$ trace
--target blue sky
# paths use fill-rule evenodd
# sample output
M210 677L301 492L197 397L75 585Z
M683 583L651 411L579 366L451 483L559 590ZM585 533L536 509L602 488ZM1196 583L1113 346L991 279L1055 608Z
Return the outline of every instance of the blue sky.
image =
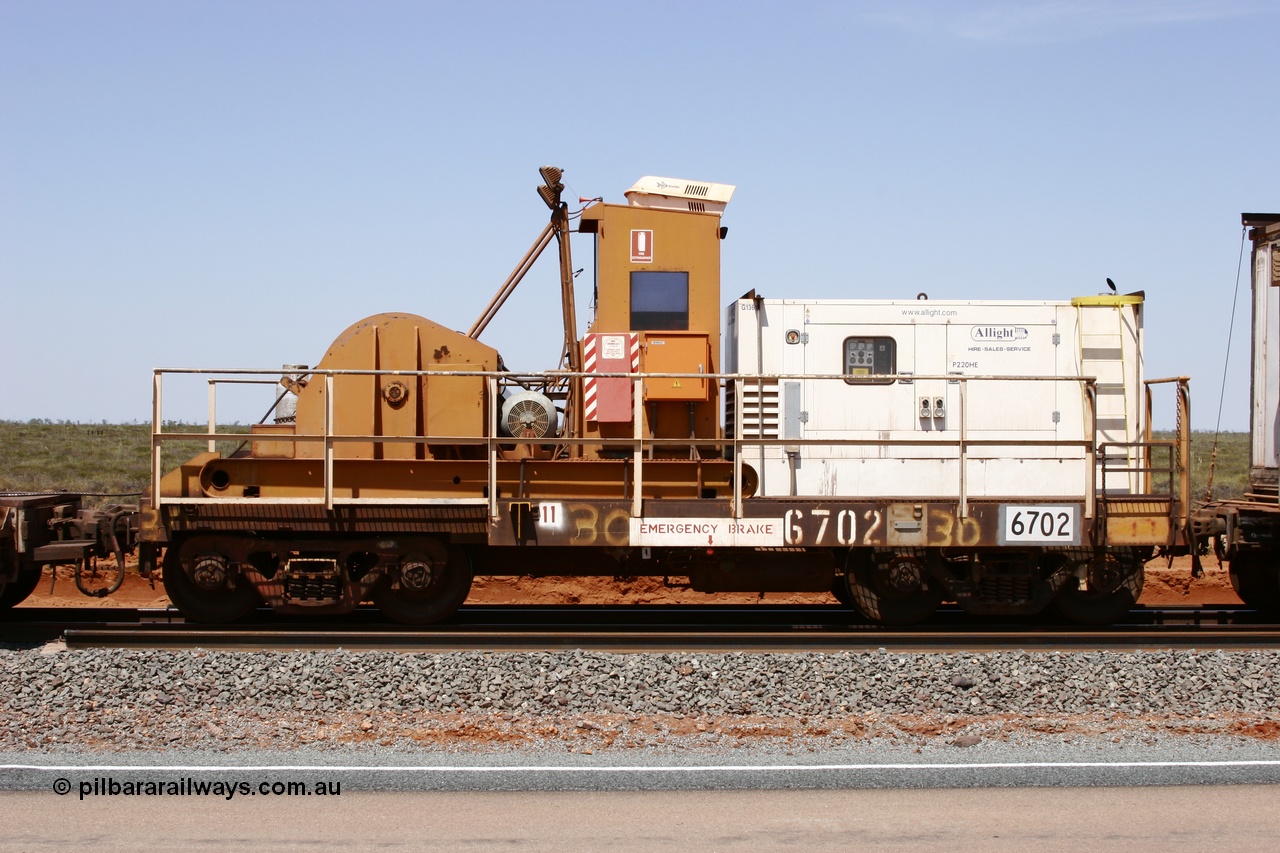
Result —
M1196 428L1214 427L1240 243L1240 212L1280 210L1275 169L1268 165L1280 125L1271 95L1277 3L1248 0L1137 2L554 3L346 2L0 2L0 265L6 368L0 376L0 419L148 420L151 367L263 367L314 362L348 324L378 311L410 311L465 330L546 223L546 209L534 194L539 164L564 166L569 195L615 200L646 173L735 184L739 188L725 216L724 299L752 289L777 298L891 297L1061 299L1102 290L1105 278L1147 294L1147 376L1191 375ZM484 335L516 370L554 368L560 345L555 263L547 256ZM1248 311L1246 267L1222 419L1224 429L1248 428ZM249 421L266 409L263 390L228 405L230 416ZM202 417L203 394L172 399L171 416Z

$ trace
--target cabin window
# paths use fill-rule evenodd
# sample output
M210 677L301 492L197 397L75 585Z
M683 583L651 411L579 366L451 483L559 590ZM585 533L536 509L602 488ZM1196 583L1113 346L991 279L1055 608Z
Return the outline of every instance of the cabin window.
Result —
M892 375L896 373L896 341L890 337L852 337L844 339L843 370L847 383L891 384L893 379L877 379L873 377Z
M630 329L634 331L672 331L689 329L689 276L687 272L658 271L633 271L630 275Z

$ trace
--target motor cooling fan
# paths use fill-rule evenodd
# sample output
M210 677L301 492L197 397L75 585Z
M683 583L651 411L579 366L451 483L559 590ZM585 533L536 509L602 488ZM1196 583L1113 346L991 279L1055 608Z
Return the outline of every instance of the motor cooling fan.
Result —
M525 391L510 396L503 401L499 427L505 435L525 439L541 439L553 433L557 423L557 412L551 400L542 394L532 391Z

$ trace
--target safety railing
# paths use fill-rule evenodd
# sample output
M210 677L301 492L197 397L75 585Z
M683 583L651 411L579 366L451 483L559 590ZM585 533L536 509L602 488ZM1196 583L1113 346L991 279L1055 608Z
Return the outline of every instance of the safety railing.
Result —
M1123 474L1126 493L1129 483L1135 480L1139 485L1139 496L1185 501L1189 494L1190 456L1188 428L1190 421L1189 377L1182 376L1144 381L1144 429L1142 438L1135 442L1104 442L1099 445L1101 464L1101 491L1105 496L1113 491L1108 480ZM1152 424L1154 386L1174 385L1176 397L1176 420L1173 439L1155 439ZM1121 452L1117 454L1109 453L1114 449Z
M730 451L733 464L732 515L743 518L743 450L751 447L951 447L958 465L955 497L962 517L968 515L969 487L966 471L971 452L981 447L1078 448L1086 463L1078 495L1084 502L1085 518L1094 518L1098 467L1096 381L1094 377L894 374L874 376L875 384L937 382L958 385L956 428L936 431L921 437L830 437L812 438L744 436L744 392L747 387L786 381L815 381L860 385L843 374L577 373L568 372L522 373L451 370L410 371L314 369L296 372L311 382L322 381L326 390L322 433L271 434L271 442L323 443L323 496L319 498L197 498L165 499L161 492L165 443L206 440L212 452L217 440L253 441L256 436L218 431L216 386L223 384L279 385L280 370L160 368L153 372L151 503L157 508L163 503L262 503L321 504L327 509L346 504L384 502L388 500L336 497L334 486L335 447L345 443L454 445L485 447L487 478L485 494L467 498L394 499L395 504L413 503L487 505L490 517L498 516L498 467L502 447L521 442L521 438L498 434L498 414L504 389L547 385L580 386L583 379L624 379L631 382L633 413L645 411L644 382L657 378L714 381L734 393L732 434L726 437L656 437L644 435L644 417L634 417L630 438L588 437L563 434L534 439L533 443L568 449L588 445L630 450L632 515L642 516L645 459L655 448L696 446ZM486 436L335 434L335 378L345 376L416 378L460 377L485 379L487 403ZM988 382L1015 383L1068 383L1080 388L1080 435L1076 438L974 437L970 435L969 385ZM163 432L164 376L208 376L208 426L205 432Z
M1169 501L1176 520L1185 528L1190 522L1191 502L1190 469L1190 402L1189 377L1179 376L1144 381L1144 432L1141 440L1126 446L1126 453L1135 447L1139 452L1137 463L1131 460L1126 464L1111 464L1115 460L1107 456L1107 450L1116 444L1102 444L1099 449L1103 461L1101 487L1103 496L1109 494L1108 475L1139 475L1143 496ZM1153 428L1153 391L1157 386L1172 386L1175 397L1175 425L1172 439L1155 439Z

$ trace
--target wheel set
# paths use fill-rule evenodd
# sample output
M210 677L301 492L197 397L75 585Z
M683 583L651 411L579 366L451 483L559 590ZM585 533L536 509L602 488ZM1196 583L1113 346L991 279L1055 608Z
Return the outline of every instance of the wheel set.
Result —
M263 605L283 614L327 617L350 612L363 601L372 601L390 620L410 624L431 624L453 615L468 596L473 578L471 559L465 547L428 536L342 542L265 542L251 538L194 535L169 544L163 563L163 583L172 602L186 617L198 622L225 623L243 619Z
M850 549L845 558L843 575L836 578L831 591L838 601L876 623L893 626L915 625L930 618L944 600L958 600L965 608L987 613L947 590L939 560L921 553L876 554L866 549ZM1072 561L1064 560L1060 553L1048 552L1039 559L1040 577L1029 576L1024 580L1029 591L1037 584L1049 585L1042 591L1051 611L1068 622L1086 625L1111 624L1123 618L1137 603L1143 588L1143 561L1133 554L1107 554ZM1267 578L1260 573L1241 573L1243 581L1259 600L1266 600ZM1280 605L1280 585L1272 574L1269 579L1274 587L1275 605Z

